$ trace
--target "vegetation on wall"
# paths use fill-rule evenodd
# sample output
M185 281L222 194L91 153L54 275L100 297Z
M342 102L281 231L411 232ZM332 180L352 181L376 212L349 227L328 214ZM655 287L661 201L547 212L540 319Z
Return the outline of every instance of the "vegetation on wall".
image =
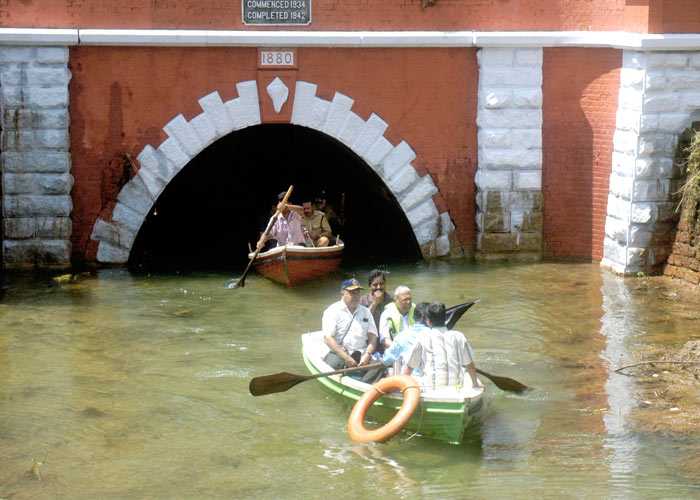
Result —
M678 209L683 211L681 217L688 225L694 236L698 235L700 221L698 217L698 206L700 203L700 132L693 129L687 129L681 137L678 148L677 161L681 169L681 173L685 180L679 192L680 198Z

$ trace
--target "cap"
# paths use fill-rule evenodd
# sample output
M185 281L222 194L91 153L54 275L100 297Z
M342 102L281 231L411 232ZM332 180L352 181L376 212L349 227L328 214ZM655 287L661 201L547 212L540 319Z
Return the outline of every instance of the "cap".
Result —
M346 290L351 291L361 289L363 288L360 284L358 280L354 278L350 279L348 279L343 281L341 285L341 290Z

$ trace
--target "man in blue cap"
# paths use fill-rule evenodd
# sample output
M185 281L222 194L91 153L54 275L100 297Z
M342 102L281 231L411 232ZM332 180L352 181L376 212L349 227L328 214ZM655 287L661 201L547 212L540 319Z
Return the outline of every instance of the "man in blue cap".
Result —
M366 365L370 361L377 344L377 329L372 315L367 307L360 305L360 294L362 287L357 279L352 278L343 281L341 285L341 299L331 305L324 311L322 319L322 329L324 333L324 341L330 350L323 360L334 369L346 368ZM377 369L371 369L361 377L363 381L370 382L375 380L379 374Z

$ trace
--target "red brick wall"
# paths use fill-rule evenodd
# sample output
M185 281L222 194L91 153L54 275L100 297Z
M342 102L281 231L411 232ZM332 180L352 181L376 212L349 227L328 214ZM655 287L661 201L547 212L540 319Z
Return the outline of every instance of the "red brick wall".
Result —
M202 112L196 100L216 89L224 100L236 97L235 82L256 79L256 50L241 48L137 48L77 47L71 49L70 66L73 76L70 86L71 102L71 143L75 184L73 192L74 252L77 257L94 258L95 245L89 238L96 216L109 213L113 201L109 195L120 176L121 164L114 158L126 152L135 158L147 143L157 147L164 138L162 127L180 112L190 119ZM459 240L468 248L474 243L474 174L476 167L477 66L475 49L322 49L308 48L298 50L298 79L318 84L318 95L330 100L336 90L356 100L353 110L365 120L374 111L389 124L386 136L394 145L403 139L413 147L417 155L414 165L421 174L430 172L440 191L436 201L441 210L449 209L455 220Z
M614 135L622 52L614 49L554 48L544 50L543 69L543 178L545 255L550 257L569 258L602 259L602 253L609 180L612 157L612 139Z
M700 32L700 1L696 0L663 0L663 19L662 28L661 32L670 33L684 33L682 32L696 33Z
M312 0L312 25L293 29L323 30L328 29L356 29L360 28L382 30L438 29L500 30L622 30L625 22L625 2L618 0L498 0L438 0L434 6L422 9L420 0ZM29 1L14 0L0 3L0 20L2 26L23 27L140 28L237 29L252 29L241 24L241 0L157 0L146 2L142 0L58 0Z

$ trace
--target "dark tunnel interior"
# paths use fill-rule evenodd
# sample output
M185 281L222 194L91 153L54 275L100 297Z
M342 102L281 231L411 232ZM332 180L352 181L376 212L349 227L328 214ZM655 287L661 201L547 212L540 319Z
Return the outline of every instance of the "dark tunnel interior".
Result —
M376 264L420 259L420 251L409 223L394 197L374 171L352 151L337 140L314 130L294 125L257 125L231 133L205 149L178 173L162 193L144 222L133 246L129 264L132 269L150 271L239 269L248 263L248 244L253 245L270 218L278 194L293 185L292 203L299 204L324 190L329 203L344 223L331 229L345 241L344 262Z

